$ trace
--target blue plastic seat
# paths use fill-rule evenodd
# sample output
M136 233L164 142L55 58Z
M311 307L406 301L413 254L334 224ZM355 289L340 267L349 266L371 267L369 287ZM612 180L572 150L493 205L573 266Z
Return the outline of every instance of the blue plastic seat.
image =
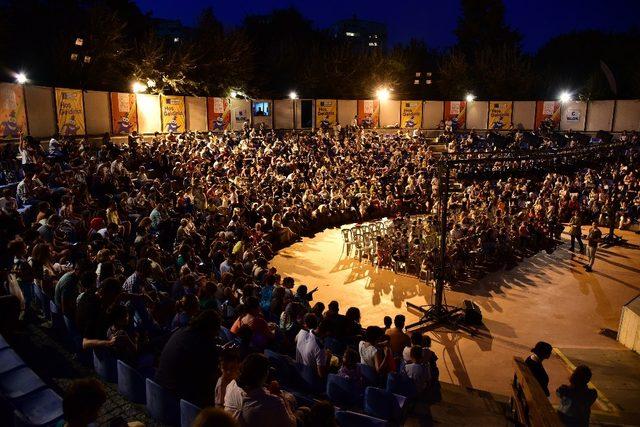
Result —
M78 331L74 320L65 315L64 314L63 319L67 334L67 338L70 348L74 353L79 354L83 352L82 342L84 340Z
M295 363L294 366L297 373L296 377L303 389L310 393L314 394L318 394L323 393L326 389L326 383L319 377L316 369L312 367L298 363Z
M53 425L62 418L63 414L62 398L51 389L46 388L27 395L13 402L15 409L14 415L15 415L16 426L48 426Z
M339 426L344 427L388 427L389 423L386 421L381 419L358 413L349 411L336 411L336 420Z
M17 353L10 348L6 348L0 351L0 374L6 373L14 369L25 365L23 361Z
M23 366L0 375L0 395L6 399L11 400L20 398L26 395L46 386L45 384L30 368Z
M327 380L326 393L330 400L337 406L346 408L353 407L361 408L363 403L363 390L361 386L352 381L334 374L329 374Z
M181 427L191 427L193 422L200 412L201 408L181 398L180 403L180 423Z
M390 373L387 378L386 391L411 399L417 396L418 393L414 382L410 378L403 374L394 373Z
M66 328L64 322L63 315L61 309L53 300L49 300L50 313L52 324L52 329L58 336L63 337L66 335Z
M99 376L104 380L111 383L116 383L118 379L116 358L111 354L109 350L100 348L95 348L93 354L93 361L94 369Z
M164 388L150 379L146 379L146 407L149 414L156 420L162 423L170 425L178 425L180 421L180 408L179 401L174 395Z
M130 401L140 404L146 404L146 393L145 376L140 372L121 360L117 360L117 374L118 392L128 399Z
M41 309L46 320L50 320L51 318L50 303L50 299L44 292L41 287L34 283L33 286L33 292L36 299Z
M362 375L366 385L372 386L376 386L380 383L380 378L378 374L374 368L366 364L358 363L358 367Z
M388 392L385 390L374 387L367 387L365 391L364 408L364 412L369 415L386 420L398 422L402 419L403 411L407 400L405 397Z

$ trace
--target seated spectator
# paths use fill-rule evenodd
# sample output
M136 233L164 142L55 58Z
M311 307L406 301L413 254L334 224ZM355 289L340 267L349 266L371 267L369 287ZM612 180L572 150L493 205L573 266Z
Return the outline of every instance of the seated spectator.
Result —
M243 427L251 427L257 425L265 427L296 427L297 421L290 403L284 398L276 381L267 384L270 366L266 357L260 354L252 354L247 357L240 366L239 377L228 385L224 403L225 408L239 423Z
M232 348L226 348L221 352L220 359L220 363L221 375L216 383L215 396L215 407L224 407L224 403L227 387L231 381L238 379L240 360L240 353L236 350Z
M264 349L270 341L274 339L275 335L274 331L275 325L268 323L264 318L260 310L258 299L254 297L250 297L246 299L245 306L246 314L238 318L231 328L232 333L237 334L240 327L244 326L248 326L251 330L253 334L252 343L255 347Z
M402 372L409 377L414 383L418 392L421 393L427 389L431 382L431 377L429 367L423 363L423 350L420 346L416 345L411 347L410 354L411 361L405 365Z
M319 322L314 314L310 313L305 316L305 323L309 330L301 330L296 337L296 361L313 369L317 374L319 378L324 378L328 375L329 364L332 356L329 350L324 348L323 341L328 334L330 325L325 319Z
M343 355L342 361L342 365L338 372L338 376L342 377L362 387L364 386L364 380L360 371L358 364L360 362L360 358L358 354L355 350L351 348L347 348Z
M107 400L107 396L101 383L95 379L81 379L73 381L63 396L63 409L64 425L71 427L85 427L97 421L100 409Z
M202 409L190 427L239 427L238 422L227 412L222 409L209 407Z
M130 316L128 309L121 305L114 305L110 312L111 324L107 331L107 340L115 339L115 344L110 349L116 358L135 364L138 351L138 334L132 328Z
M568 426L588 426L590 422L591 407L597 399L598 395L596 390L588 387L592 375L591 371L587 366L578 365L569 378L569 385L562 385L557 389L556 393L560 400L560 405L558 412L562 421Z
M368 326L365 332L364 339L360 341L358 346L361 363L365 364L375 369L377 373L382 375L395 370L395 366L389 345L389 342L381 328L376 326Z
M179 397L202 407L212 404L215 400L215 387L218 375L218 351L216 345L216 341L220 328L220 317L214 310L207 310L202 312L190 322L188 327L180 329L173 333L161 352L156 377L159 384Z
M394 328L388 328L385 333L390 339L389 341L391 350L394 356L400 356L405 346L409 345L411 341L409 336L403 331L405 324L405 319L406 319L404 315L396 315L394 319Z

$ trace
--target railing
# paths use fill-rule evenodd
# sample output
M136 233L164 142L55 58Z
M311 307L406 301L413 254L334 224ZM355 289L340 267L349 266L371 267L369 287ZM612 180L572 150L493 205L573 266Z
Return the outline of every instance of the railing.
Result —
M550 403L538 382L529 369L522 358L518 357L514 357L515 372L512 384L511 413L514 420L517 426L544 427L561 427L563 425L556 411Z

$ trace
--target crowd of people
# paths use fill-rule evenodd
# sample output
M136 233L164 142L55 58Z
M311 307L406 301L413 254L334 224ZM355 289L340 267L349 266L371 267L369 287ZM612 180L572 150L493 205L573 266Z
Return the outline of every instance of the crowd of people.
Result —
M436 154L419 134L383 134L350 128L304 133L283 133L246 127L242 132L158 134L146 139L132 132L126 143L116 144L106 134L97 148L85 140L52 138L45 149L32 137L21 137L17 152L7 145L2 152L3 196L0 200L0 243L2 247L2 327L19 318L25 321L37 321L37 307L32 285L51 298L74 323L81 335L83 349L102 349L135 366L150 364L160 385L199 406L221 406L244 426L259 420L267 425L315 425L323 408L302 410L269 374L268 361L261 353L266 349L293 356L323 380L330 371L361 384L358 362L369 366L379 375L400 371L414 382L417 390L437 400L437 366L426 335L404 333L404 317L398 316L392 325L361 327L359 308L351 307L341 314L338 301L313 303L313 290L281 274L267 262L278 249L327 226L378 218L437 212L439 187ZM458 176L462 191L450 195L449 251L450 278L459 277L470 260L511 263L522 253L546 248L559 237L563 223L576 215L583 221L606 222L613 219L624 227L636 221L638 213L638 134L624 135L625 147L596 159L598 165L565 173L550 171L540 179L510 176L510 171L522 165L496 163L488 169L498 177L484 181ZM462 136L446 133L448 151L489 150L502 145L471 133ZM509 136L507 147L524 138L519 132ZM230 329L226 340L220 340L221 326Z

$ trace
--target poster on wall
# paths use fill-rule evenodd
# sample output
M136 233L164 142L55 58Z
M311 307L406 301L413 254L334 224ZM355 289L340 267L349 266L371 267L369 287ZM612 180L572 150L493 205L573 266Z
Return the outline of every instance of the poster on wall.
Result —
M230 99L215 97L207 97L207 105L208 129L211 131L222 131L230 129L231 117Z
M543 123L549 129L555 130L559 129L561 113L560 102L558 101L537 101L536 106L535 129L539 129Z
M112 127L114 135L125 135L138 130L137 108L136 95L127 93L110 93L111 101Z
M464 129L466 125L466 101L445 101L444 106L444 115L443 120L446 122L444 123L451 122L451 126L453 130L460 129Z
M24 94L22 85L6 83L0 83L0 138L17 138L21 132L27 134L27 126Z
M179 133L185 131L185 109L184 96L161 95L161 108L162 126L163 132Z
M56 88L55 91L57 118L58 129L60 134L64 136L81 135L85 135L85 128L84 111L82 91L74 89Z
M357 119L358 125L366 129L375 128L379 126L379 121L380 107L379 100L357 100Z
M422 123L422 101L402 101L401 114L401 128L405 128L409 129L420 128Z
M495 130L501 130L510 129L513 127L512 120L512 101L491 101L490 104L488 129Z
M577 123L580 121L581 117L581 112L579 108L571 107L570 107L566 109L565 114L565 120L570 123Z
M316 126L325 127L325 128L336 124L337 112L337 101L329 99L317 99L316 102Z

